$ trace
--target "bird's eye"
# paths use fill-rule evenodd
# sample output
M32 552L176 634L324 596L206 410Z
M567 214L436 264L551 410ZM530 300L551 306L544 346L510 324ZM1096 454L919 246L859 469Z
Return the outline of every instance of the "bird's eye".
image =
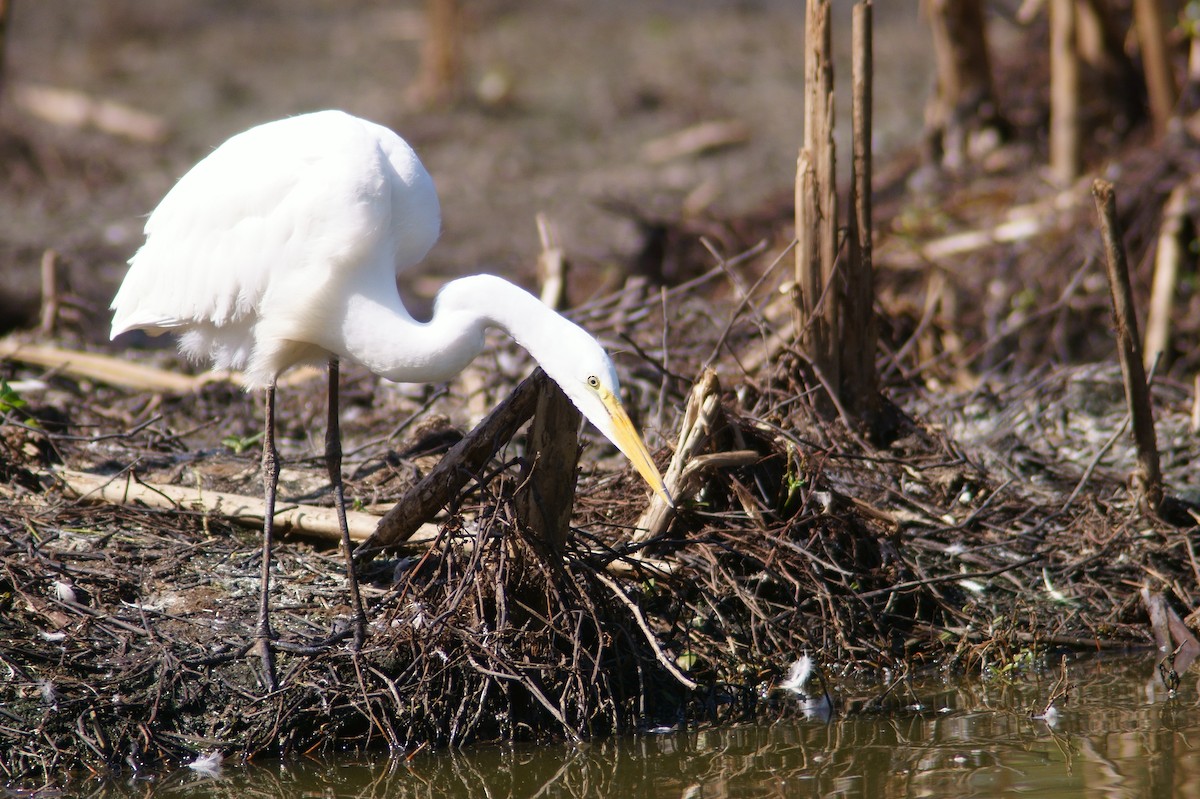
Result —
M594 389L598 389L601 384L599 378L593 375L587 378L587 382L590 387Z

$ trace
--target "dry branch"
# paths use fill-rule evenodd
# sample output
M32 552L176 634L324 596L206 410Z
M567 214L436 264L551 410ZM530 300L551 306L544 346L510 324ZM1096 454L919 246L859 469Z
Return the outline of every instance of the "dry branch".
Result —
M456 496L460 489L470 481L533 413L542 385L549 380L539 368L530 375L475 428L446 454L439 463L380 520L377 529L355 552L359 559L370 559L378 552L401 544Z

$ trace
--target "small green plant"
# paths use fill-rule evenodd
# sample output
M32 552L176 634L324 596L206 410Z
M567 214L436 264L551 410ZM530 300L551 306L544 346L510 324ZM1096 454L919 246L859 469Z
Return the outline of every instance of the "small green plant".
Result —
M21 418L22 423L35 428L39 426L36 420L25 409L28 404L20 395L6 380L0 379L0 416L6 416L10 413L16 412Z
M230 435L223 438L221 443L227 447L237 456L242 454L259 443L264 435L261 431L251 436L247 436Z

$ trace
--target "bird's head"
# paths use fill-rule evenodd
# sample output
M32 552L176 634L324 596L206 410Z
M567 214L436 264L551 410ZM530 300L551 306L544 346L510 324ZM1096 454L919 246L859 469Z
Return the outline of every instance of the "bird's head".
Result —
M585 417L627 457L654 492L671 504L671 499L660 474L641 436L634 426L621 402L619 381L612 361L601 345L583 330L568 321L556 333L553 354L535 353L544 371L555 381Z

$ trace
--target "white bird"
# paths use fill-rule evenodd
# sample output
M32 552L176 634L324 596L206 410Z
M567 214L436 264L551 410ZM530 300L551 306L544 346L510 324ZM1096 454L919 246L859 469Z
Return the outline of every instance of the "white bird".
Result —
M603 348L586 332L513 284L492 275L478 275L451 281L438 293L431 321L418 323L406 310L397 291L396 274L417 264L435 243L440 228L440 206L433 182L411 147L390 129L337 111L324 111L263 124L230 138L185 174L152 212L145 227L146 238L113 301L112 338L132 329L180 334L180 349L194 360L209 360L215 370L243 369L246 387L266 389L263 469L266 500L257 641L269 689L275 687L268 600L272 526L279 463L274 441L275 380L294 364L329 363L329 402L325 457L339 513L355 620L355 648L365 637L365 616L354 576L349 535L345 524L337 407L338 359L346 357L385 379L401 382L448 381L483 350L485 327L503 329L525 348L582 413L627 456L653 490L670 501L656 466L622 406L616 370Z

